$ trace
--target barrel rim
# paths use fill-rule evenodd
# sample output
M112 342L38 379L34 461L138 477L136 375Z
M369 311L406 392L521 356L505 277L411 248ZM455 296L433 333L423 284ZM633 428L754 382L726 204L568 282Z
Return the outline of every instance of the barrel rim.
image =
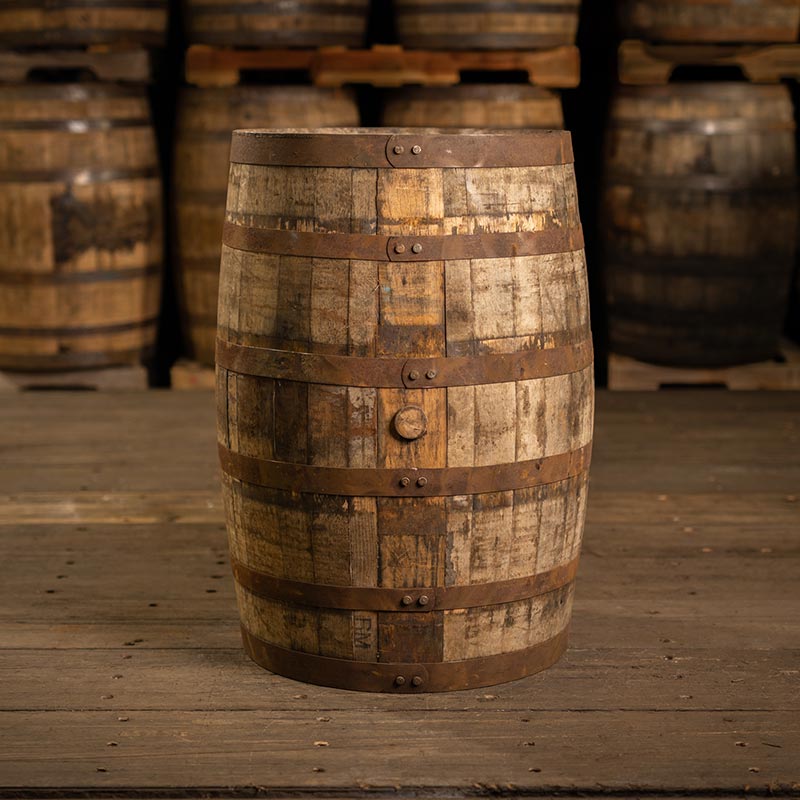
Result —
M452 129L426 128L331 128L309 129L286 128L282 129L240 129L232 132L231 163L261 166L277 166L422 169L431 168L490 168L556 166L574 163L570 132L562 130L523 131L517 130L461 129L455 134Z

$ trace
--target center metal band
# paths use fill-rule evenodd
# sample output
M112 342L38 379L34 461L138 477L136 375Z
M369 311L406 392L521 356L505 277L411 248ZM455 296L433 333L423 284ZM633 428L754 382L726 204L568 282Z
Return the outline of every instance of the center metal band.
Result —
M546 641L524 649L506 653L452 662L406 664L365 662L327 657L289 650L267 642L251 633L242 626L242 634L245 650L253 661L275 673L310 683L344 689L378 692L404 693L439 692L482 687L519 679L539 672L554 664L566 650L568 639L568 628Z
M448 133L405 132L387 136L387 132L368 132L354 128L352 132L324 134L245 131L234 131L230 158L232 163L273 166L424 169L429 168L491 168L554 166L574 163L570 133L564 131L537 131L518 133L481 132L469 135Z
M538 574L496 582L445 587L388 588L382 587L353 587L316 584L279 578L256 571L235 560L232 565L236 582L252 593L271 600L320 608L372 611L400 611L408 613L428 613L439 610L481 607L525 600L555 591L569 584L574 580L578 567L578 557L570 562Z
M527 461L482 466L431 468L351 468L323 467L257 458L234 452L221 443L217 443L222 470L233 479L269 488L300 493L345 496L390 497L428 497L464 495L508 491L552 483L574 477L588 469L591 458L591 444L569 452Z
M341 233L331 234L258 228L227 221L224 226L223 245L240 250L281 255L350 260L410 262L496 258L509 258L573 252L582 249L584 245L582 228L555 228L539 231L428 236L393 236Z
M237 373L276 379L319 384L373 388L435 388L502 383L550 377L578 372L589 367L593 361L592 343L590 338L576 344L546 349L535 349L506 354L490 354L474 356L405 359L356 357L309 353L240 345L217 338L216 361L218 366Z

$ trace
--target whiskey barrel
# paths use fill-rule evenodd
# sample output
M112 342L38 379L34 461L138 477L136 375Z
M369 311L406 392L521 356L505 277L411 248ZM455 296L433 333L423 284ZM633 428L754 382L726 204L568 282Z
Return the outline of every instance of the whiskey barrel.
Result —
M393 127L481 128L504 129L530 128L537 129L562 129L564 125L561 101L558 94L526 84L489 85L462 84L451 87L416 87L397 90L387 98L383 113L383 124Z
M262 0L188 0L185 9L188 40L193 43L233 46L273 47L362 46L365 38L369 12L369 0L284 0L269 2Z
M794 122L791 102L786 87L715 83L621 88L612 107L605 194L606 277L611 350L646 361L677 366L722 366L768 359L776 354L793 266L797 222Z
M548 47L574 44L577 32L581 0L511 0L498 3L493 0L438 0L432 3L421 0L395 0L396 25L400 40L407 48L460 50L471 49L522 49Z
M145 358L154 343L159 306L162 259L161 185L158 174L156 147L144 89L97 84L50 85L44 84L0 87L0 298L0 368L12 370L53 370L135 363Z
M5 47L50 46L66 47L105 44L137 44L160 47L165 42L167 23L167 0L44 0L7 0L0 5L0 45Z
M253 660L272 671L313 683L378 692L440 691L487 685L523 677L552 664L565 649L582 530L592 436L593 382L586 275L569 134L565 132L440 132L410 129L340 129L332 133L239 131L234 134L221 270L217 364L218 432L230 541L245 647Z
M690 0L624 0L620 7L622 26L627 35L656 42L709 43L792 42L797 41L800 25L800 4L795 0Z
M299 126L307 128L358 125L359 115L354 96L350 91L298 86L248 86L219 89L186 89L182 94L178 111L174 174L176 275L188 354L199 362L213 365L222 231L224 219L231 134L235 128Z

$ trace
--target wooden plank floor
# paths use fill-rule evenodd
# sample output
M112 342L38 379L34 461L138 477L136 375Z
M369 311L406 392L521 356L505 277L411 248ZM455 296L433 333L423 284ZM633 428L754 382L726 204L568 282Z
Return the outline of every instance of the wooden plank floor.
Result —
M210 393L50 393L1 396L0 473L0 797L313 797L638 796L800 796L800 395L697 392L600 395L590 509L569 655L551 671L514 684L447 695L379 696L316 688L273 676L248 663L240 649L219 492Z

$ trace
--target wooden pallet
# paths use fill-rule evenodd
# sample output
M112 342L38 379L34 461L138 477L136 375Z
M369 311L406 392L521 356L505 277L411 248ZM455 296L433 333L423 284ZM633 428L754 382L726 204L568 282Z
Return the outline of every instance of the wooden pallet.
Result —
M662 85L668 83L675 69L681 66L739 67L748 80L759 83L776 83L785 78L800 79L800 44L764 45L656 45L637 40L626 40L620 45L618 70L621 83L631 85Z
M536 51L481 51L445 52L406 50L398 45L379 45L363 50L334 47L311 50L276 49L272 50L251 50L195 45L188 49L186 57L186 79L188 83L204 87L232 86L240 82L244 71L305 71L314 85L324 87L340 87L346 84L367 84L379 87L397 87L408 84L443 86L460 83L462 71L517 71L526 73L530 83L551 88L571 88L579 85L580 77L580 57L577 47L567 46Z
M730 390L782 390L793 391L800 390L800 346L785 340L782 344L780 357L770 361L747 365L723 368L677 368L650 364L612 353L609 358L608 384L610 389L620 391L646 391L672 387L702 387L723 386Z
M151 80L152 73L150 52L139 46L122 47L91 46L87 48L67 49L41 49L21 51L0 51L0 82L20 83L28 80L33 72L38 70L57 71L86 70L99 80L138 83L145 83Z
M170 372L171 388L175 390L213 390L215 386L215 368L186 359L181 359L174 364Z
M134 366L112 367L103 369L77 370L45 373L0 371L0 392L6 392L36 390L75 390L98 391L127 391L144 390L148 388L148 373L146 367L139 365Z

